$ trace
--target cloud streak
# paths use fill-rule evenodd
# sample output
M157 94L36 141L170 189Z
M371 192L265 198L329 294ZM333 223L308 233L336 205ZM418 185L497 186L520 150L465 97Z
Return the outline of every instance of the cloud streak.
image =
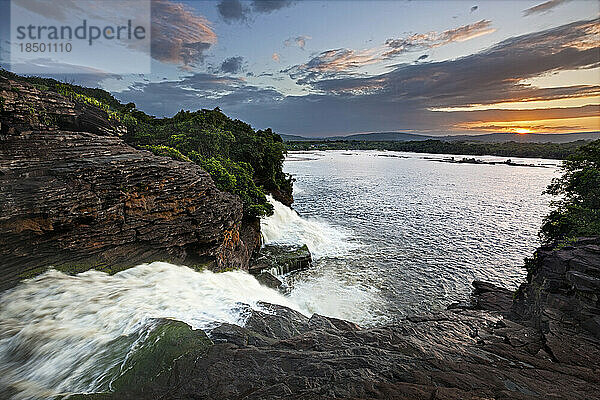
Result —
M303 84L316 81L325 78L338 76L343 73L347 74L358 68L381 61L381 56L372 50L356 51L351 49L341 48L323 52L309 60L307 63L291 67L282 71L289 74L292 79L297 79L299 84Z
M211 27L207 19L198 15L181 3L174 3L167 0L152 0L152 38L151 45L152 57L162 62L187 66L193 66L203 61L205 51L217 42L217 36Z
M565 3L570 0L550 0L535 6L527 9L522 12L526 16L534 14L542 13L550 11L550 10L559 5Z
M305 45L306 45L306 41L312 39L310 36L306 36L302 35L294 38L289 38L284 41L284 45L287 47L296 46L302 49L304 49Z
M491 27L491 21L487 20L482 20L476 23L462 26L456 28L447 30L440 33L432 31L427 33L411 35L405 38L397 39L388 39L384 44L391 49L384 53L384 57L391 57L400 54L412 51L420 51L442 46L454 42L460 42L472 39L487 34L493 33L496 29Z
M364 50L357 50L342 48L324 51L310 59L307 63L293 66L282 71L289 74L292 79L296 79L298 84L305 84L325 79L334 78L343 75L352 75L358 68L388 60L398 55L415 51L421 51L445 45L450 43L463 41L494 32L490 20L482 20L476 23L462 26L441 32L430 32L422 34L414 34L401 39L388 39L383 46ZM289 46L306 37L297 37L299 38L285 40L284 45ZM424 60L428 56L420 56L417 61ZM304 41L302 40L298 47L303 47Z

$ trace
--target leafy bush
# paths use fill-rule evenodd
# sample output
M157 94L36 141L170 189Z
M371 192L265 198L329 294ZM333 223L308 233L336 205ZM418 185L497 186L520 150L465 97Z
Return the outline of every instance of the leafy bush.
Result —
M177 150L182 155L197 163L210 173L219 188L236 194L243 200L245 216L253 217L272 214L272 207L266 198L265 191L280 190L286 193L291 193L292 187L291 178L282 172L285 149L281 138L269 129L254 131L250 125L238 120L232 120L217 108L213 110L200 110L195 112L181 111L171 118L154 119L136 118L136 126L128 126L128 133L124 139L130 143L139 146L162 146Z
M564 161L562 166L563 176L554 179L545 192L560 197L551 203L555 208L544 220L540 235L545 243L557 243L566 242L576 237L600 235L600 139L581 147Z
M49 90L60 93L78 102L94 106L106 112L109 119L117 120L128 128L124 140L135 146L147 149L158 155L168 156L178 160L195 162L207 170L220 189L237 194L243 202L245 216L250 217L268 215L272 214L272 205L266 200L265 192L277 190L291 195L292 187L292 179L282 171L285 149L281 137L270 130L255 130L249 125L241 121L230 119L217 108L213 110L181 111L171 118L156 118L136 109L135 103L123 104L106 91L69 84L52 79L35 77L23 77L0 68L0 75L15 80L25 81L34 85L42 90Z
M147 146L140 146L151 151L156 155L162 156L166 156L180 161L185 161L190 162L191 160L187 157L182 154L176 149L167 146L159 145L145 145Z

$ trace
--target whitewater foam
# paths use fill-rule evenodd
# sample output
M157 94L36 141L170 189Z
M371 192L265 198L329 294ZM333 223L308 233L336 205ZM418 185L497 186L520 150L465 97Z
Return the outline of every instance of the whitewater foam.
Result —
M289 296L291 301L312 313L349 320L362 325L374 325L386 320L385 316L379 315L377 311L382 301L378 290L373 287L360 284L365 279L352 279L355 274L364 272L350 269L344 260L351 251L359 248L359 243L352 241L350 233L343 229L321 220L304 218L290 208L270 197L268 199L274 207L273 216L261 219L261 230L265 244L307 244L315 262L310 270L285 276L278 276L290 287Z
M309 315L308 311L300 307L276 291L260 285L251 275L240 271L213 273L209 271L197 272L189 268L162 262L141 265L112 275L92 270L73 276L51 270L4 293L0 299L0 395L10 387L20 392L12 398L21 399L47 397L66 392L89 392L105 388L111 377L106 375L109 370L122 362L136 339L145 331L153 318L170 318L182 321L197 329L210 329L223 322L244 325L244 303L255 309L261 308L256 304L260 301L283 305Z
M352 250L359 246L358 244L349 240L349 236L347 232L339 227L336 227L324 221L315 219L309 219L300 217L297 212L274 199L268 195L268 201L274 206L274 213L269 217L261 219L261 230L264 244L306 244L314 258L329 257L337 257L345 255Z

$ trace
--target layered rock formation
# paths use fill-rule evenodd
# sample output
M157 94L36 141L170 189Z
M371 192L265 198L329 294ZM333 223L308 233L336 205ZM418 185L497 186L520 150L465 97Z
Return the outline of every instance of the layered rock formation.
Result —
M527 282L520 287L516 295L510 314L511 318L531 326L541 333L546 351L558 362L585 364L594 363L597 367L600 362L600 285L600 237L579 239L575 244L554 249L550 246L540 248L529 263L529 273Z
M598 317L598 310L587 301L599 295L597 288L590 292L593 280L581 285L581 279L574 280L570 271L592 274L600 264L597 239L590 239L559 250L544 249L539 252L536 267L513 304L511 292L482 282L475 282L474 301L471 306L411 317L394 325L363 329L352 323L315 314L310 318L285 307L263 304L264 312L248 309L248 318L244 327L224 323L208 334L213 344L206 344L171 359L165 368L151 379L129 380L130 385L116 392L76 397L106 399L396 399L600 399L600 340L582 327L588 324L573 325L569 323L579 315ZM561 311L555 307L566 303L552 300L559 288L567 290L561 295L574 299L586 293L584 303L571 303L574 309ZM198 334L190 331L184 344L196 338ZM538 321L552 317L558 318L545 324ZM517 314L516 310L526 311L528 316ZM536 295L523 297L525 292Z
M195 164L176 161L134 148L124 143L119 136L127 129L100 109L27 84L0 77L0 234L0 290L12 286L21 279L38 273L50 265L71 272L95 268L113 271L148 261L163 260L218 269L231 268L248 268L249 259L260 242L258 221L242 222L242 204L237 196L219 191L208 174Z

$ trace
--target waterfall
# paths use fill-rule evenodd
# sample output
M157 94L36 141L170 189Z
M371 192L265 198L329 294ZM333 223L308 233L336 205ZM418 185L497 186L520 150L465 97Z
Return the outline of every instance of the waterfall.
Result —
M274 212L272 216L261 219L261 230L265 244L306 244L314 258L342 256L359 246L350 240L348 233L339 227L335 227L324 221L316 219L309 219L300 217L297 212L274 199L268 195L268 199L274 208Z
M0 397L5 398L14 391L13 399L47 398L59 393L96 391L106 387L111 378L109 371L123 362L134 343L147 329L153 318L171 318L185 322L195 328L209 330L222 322L244 325L244 303L256 309L259 301L283 305L304 313L309 313L278 292L260 285L250 274L239 271L221 273L197 272L189 268L162 262L141 265L112 275L92 270L73 276L52 270L20 284L0 297Z

